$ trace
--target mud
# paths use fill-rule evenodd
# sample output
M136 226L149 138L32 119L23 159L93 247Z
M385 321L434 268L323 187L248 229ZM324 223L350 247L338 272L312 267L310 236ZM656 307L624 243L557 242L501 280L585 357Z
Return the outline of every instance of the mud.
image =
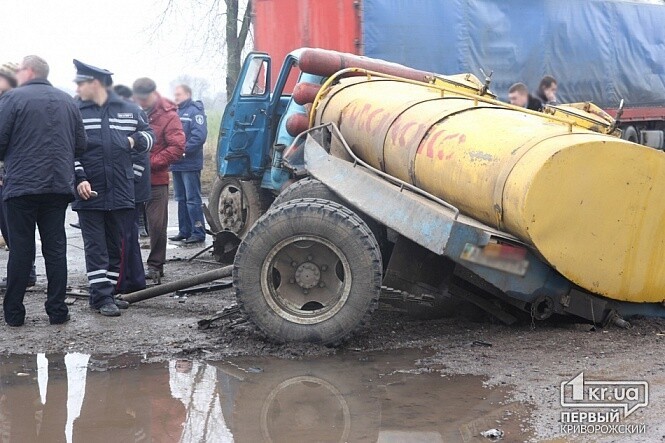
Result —
M38 257L38 285L26 295L27 321L22 328L0 327L0 355L49 353L118 356L129 353L162 368L175 359L230 362L246 370L239 372L257 383L256 389L266 389L283 380L267 382L268 365L300 365L304 368L335 367L337 373L346 371L337 361L371 359L386 352L407 353L412 358L420 358L411 366L427 384L463 375L480 377L484 386L501 388L511 386L503 406L516 402L528 411L527 417L518 421L523 435L503 423L503 417L496 418L495 425L505 431L512 429L510 438L503 441L548 440L560 437L560 417L563 410L559 403L559 386L584 370L586 378L649 381L650 403L626 418L625 423L646 424L646 434L620 435L564 436L570 441L662 441L664 434L665 362L662 357L665 334L665 321L656 319L634 319L629 330L614 328L602 329L583 324L526 323L508 327L488 319L472 320L461 317L424 321L380 310L373 317L371 327L353 338L341 348L300 345L277 345L265 340L248 324L233 325L228 321L215 322L207 331L197 329L197 321L234 304L234 297L231 289L189 296L185 299L165 296L135 304L119 318L104 318L87 308L87 300L80 298L71 306L72 322L61 326L50 326L43 310L45 283L43 264ZM218 265L184 260L199 250L170 247L165 282L212 269ZM70 284L81 285L86 280L79 231L68 230L70 258ZM434 419L421 416L417 407L404 424L413 423L413 428L429 430ZM412 396L406 391L398 396L401 401L419 403L423 396L417 389ZM444 389L435 383L429 392L442 402L448 401ZM491 413L481 411L464 418L467 423ZM381 416L386 416L390 403L382 399ZM0 251L0 270L8 254ZM377 375L369 374L358 379L365 381ZM250 368L260 367L264 372L252 373ZM390 413L399 417L401 409L397 408ZM391 438L384 441L404 441L397 437ZM437 428L443 436L448 430Z

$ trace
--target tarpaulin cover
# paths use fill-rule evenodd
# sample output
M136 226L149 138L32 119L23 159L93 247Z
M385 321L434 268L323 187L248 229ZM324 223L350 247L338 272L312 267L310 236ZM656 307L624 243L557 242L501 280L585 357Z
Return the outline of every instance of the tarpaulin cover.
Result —
M397 62L417 68L448 74L470 72L482 78L481 68L487 72L493 71L492 88L504 100L511 84L522 80L534 92L544 74L552 75L558 80L560 102L591 101L605 108L614 108L624 98L628 107L665 106L665 6L624 1L580 0L418 0L363 0L362 34L365 55Z

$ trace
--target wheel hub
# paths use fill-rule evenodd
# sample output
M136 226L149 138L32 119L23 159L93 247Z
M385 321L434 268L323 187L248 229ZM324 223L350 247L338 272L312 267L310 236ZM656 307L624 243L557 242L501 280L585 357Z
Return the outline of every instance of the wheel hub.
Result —
M296 270L295 275L295 281L301 288L306 289L310 289L318 285L320 281L321 277L321 273L319 267L315 264L311 262L305 262L299 266Z
M261 273L264 298L276 314L294 323L303 324L314 324L322 322L332 317L343 308L348 299L351 283L350 263L338 247L326 239L316 236L303 235L286 238L273 247L264 260Z
M229 230L233 232L237 232L241 229L243 224L242 215L242 193L240 189L230 184L223 189L220 195L220 201L219 210L221 227L225 230Z

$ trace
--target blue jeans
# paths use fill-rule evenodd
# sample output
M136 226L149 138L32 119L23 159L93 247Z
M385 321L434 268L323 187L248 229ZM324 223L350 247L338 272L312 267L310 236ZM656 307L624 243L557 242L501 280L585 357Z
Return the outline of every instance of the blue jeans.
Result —
M173 171L174 194L178 205L179 237L192 238L203 241L206 235L205 230L205 225L202 208L201 186L200 177L200 171Z

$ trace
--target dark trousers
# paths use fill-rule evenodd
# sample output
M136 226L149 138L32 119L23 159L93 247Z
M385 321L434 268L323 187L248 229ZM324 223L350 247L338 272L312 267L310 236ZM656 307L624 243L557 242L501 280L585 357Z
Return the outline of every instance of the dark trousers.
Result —
M7 226L7 221L6 214L5 203L2 199L2 191L4 186L0 185L0 231L4 239L7 246L9 247L9 236Z
M2 192L4 186L0 185L0 231L3 238L8 248L10 248L9 232L7 227L6 204L2 199ZM36 270L33 258L33 263L30 275L29 282L34 283L36 282Z
M203 241L206 235L202 205L200 171L172 171L173 178L174 194L175 199L178 203L178 212L179 236L187 238L192 238Z
M120 272L121 252L121 235L125 236L122 227L126 225L125 218L133 218L133 209L123 209L111 211L91 210L82 210L78 211L80 225L84 243L86 266L90 296L89 300L91 307L98 309L106 304L113 303Z
M168 185L151 186L151 199L147 205L147 213L148 231L150 235L150 253L147 261L148 267L162 271L166 258L167 233L168 215Z
M121 228L119 234L121 237L121 260L117 291L121 293L127 293L145 289L146 285L145 274L142 259L139 240L139 216L143 209L145 203L138 203L135 209L132 213L132 217L125 217L123 220L124 224Z
M5 203L9 234L12 240L7 268L7 289L3 303L5 322L16 325L23 324L25 318L24 297L35 255L35 227L38 227L42 244L42 253L45 261L48 284L45 308L51 322L63 322L68 313L68 308L64 301L66 297L67 277L66 239L64 224L66 208L69 202L69 196L57 194L45 194L23 196L11 198Z

